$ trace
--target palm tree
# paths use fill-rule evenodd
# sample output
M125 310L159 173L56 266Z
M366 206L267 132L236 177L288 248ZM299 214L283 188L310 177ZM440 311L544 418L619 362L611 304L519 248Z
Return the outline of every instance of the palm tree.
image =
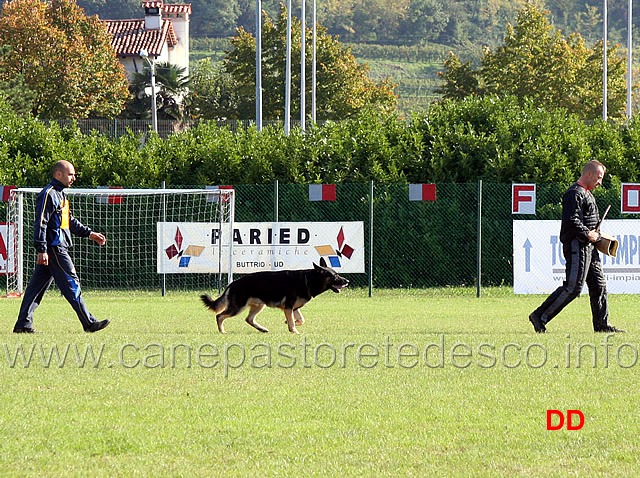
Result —
M160 62L155 65L156 99L158 119L171 120L182 120L185 116L188 107L185 103L190 81L185 73L187 69L167 62ZM128 115L149 117L151 98L146 92L150 87L150 70L148 66L141 72L134 72L132 76L131 91L133 95L133 100L127 107Z

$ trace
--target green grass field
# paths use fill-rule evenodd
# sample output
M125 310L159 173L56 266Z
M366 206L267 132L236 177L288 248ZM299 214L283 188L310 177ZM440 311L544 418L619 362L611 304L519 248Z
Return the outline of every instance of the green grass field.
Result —
M171 293L165 298L149 293L86 293L87 305L98 318L113 318L113 324L97 334L85 334L67 303L51 290L36 315L36 326L44 334L32 336L11 334L20 299L0 299L1 334L0 356L0 475L9 476L633 476L639 472L638 362L640 297L616 295L609 298L613 324L630 332L613 336L592 333L587 296L577 299L549 326L547 335L535 335L526 317L543 298L539 296L515 296L505 289L487 290L479 300L467 289L428 291L379 291L370 299L364 291L352 290L339 295L327 292L304 307L306 320L298 337L288 333L281 310L267 309L257 319L272 331L262 335L238 317L226 320L227 336L218 334L213 316L199 304L196 293ZM581 430L546 431L546 411L579 409L585 417Z

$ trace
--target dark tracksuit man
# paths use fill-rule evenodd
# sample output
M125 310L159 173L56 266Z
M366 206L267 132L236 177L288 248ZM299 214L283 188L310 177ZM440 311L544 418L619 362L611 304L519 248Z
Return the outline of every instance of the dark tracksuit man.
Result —
M63 190L75 181L75 170L72 164L66 161L60 161L53 167L53 179L39 194L37 198L34 231L34 243L38 256L36 266L23 298L17 322L14 327L14 333L38 333L33 327L33 313L39 305L46 291L54 280L62 293L75 311L86 332L95 332L109 325L109 320L98 321L87 309L82 296L79 279L72 261L67 251L72 245L71 234L83 237L87 237L103 246L106 242L105 236L94 232L72 216L69 210L69 203Z
M580 179L568 188L563 197L562 218L560 234L566 265L566 279L529 317L537 333L545 333L547 323L551 320L567 305L580 294L586 281L589 292L593 326L595 332L625 332L608 323L608 304L606 283L599 254L594 244L601 238L597 229L599 214L596 202L591 191L601 184L606 168L598 161L590 161L584 167Z

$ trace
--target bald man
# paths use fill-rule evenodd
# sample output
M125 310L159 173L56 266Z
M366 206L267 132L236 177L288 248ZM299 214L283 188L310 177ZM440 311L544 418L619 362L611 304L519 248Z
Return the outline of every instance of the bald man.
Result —
M39 193L36 202L36 216L34 226L34 243L37 254L37 263L33 274L24 294L17 322L14 327L13 333L38 333L33 327L33 314L53 280L73 308L86 332L95 332L104 328L109 324L109 320L98 321L87 309L82 296L79 279L68 251L72 246L71 235L87 237L102 246L106 243L105 235L94 232L71 215L69 208L69 202L63 190L72 185L76 178L74 165L67 161L59 161L53 166L51 182Z
M594 332L606 332L617 333L626 331L617 328L609 323L608 299L605 278L599 254L595 244L601 237L597 227L600 219L598 209L592 191L602 184L606 169L602 163L596 160L585 163L580 179L568 188L563 197L560 237L566 262L566 280L535 311L530 314L529 319L537 333L545 333L547 324L581 293L585 282L589 292Z

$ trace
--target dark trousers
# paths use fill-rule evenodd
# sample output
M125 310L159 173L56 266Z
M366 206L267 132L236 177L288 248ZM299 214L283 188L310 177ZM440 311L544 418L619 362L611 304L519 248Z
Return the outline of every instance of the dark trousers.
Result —
M566 278L562 285L553 292L534 313L546 324L556 316L567 305L574 299L579 296L586 282L589 293L594 331L600 330L608 326L608 303L605 279L602 266L598 252L592 244L581 244L577 239L563 245L563 250L566 262Z
M52 246L48 248L49 265L37 265L24 294L17 322L14 328L33 328L33 313L41 302L46 291L54 280L63 295L73 308L85 329L96 320L87 309L82 296L79 279L72 261L66 248Z

